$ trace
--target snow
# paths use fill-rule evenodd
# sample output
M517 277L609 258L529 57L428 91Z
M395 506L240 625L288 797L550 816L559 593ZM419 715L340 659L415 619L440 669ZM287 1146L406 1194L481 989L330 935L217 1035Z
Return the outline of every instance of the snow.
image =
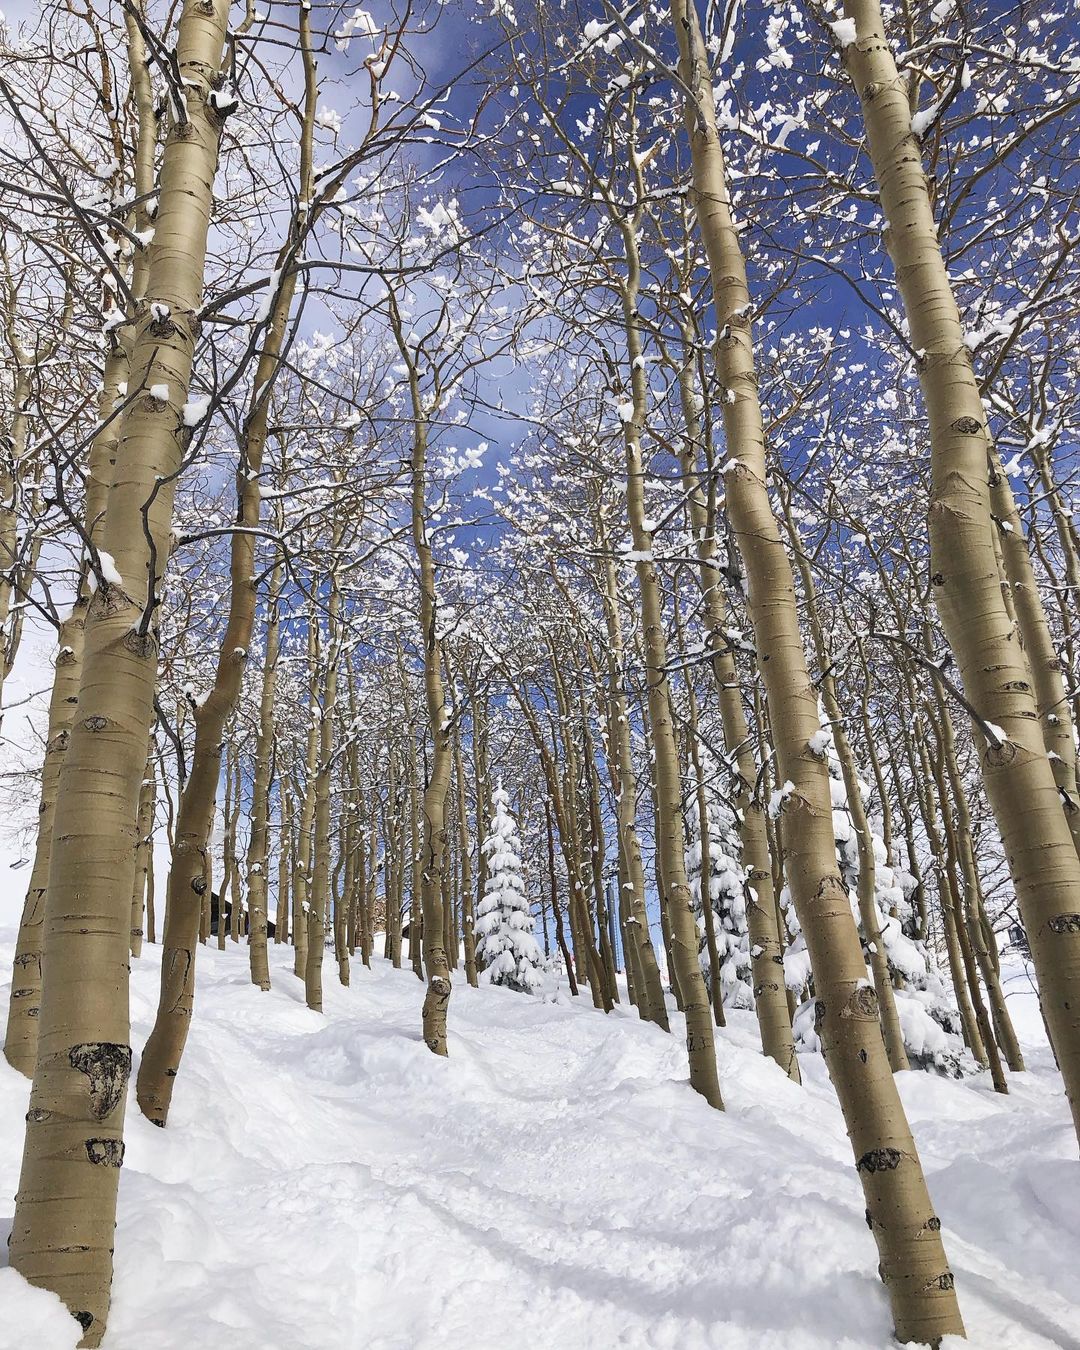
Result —
M286 948L270 947L274 987L265 995L249 986L245 949L200 950L196 1015L167 1130L152 1128L130 1103L116 1247L116 1279L107 1350L353 1350L361 1327L366 1350L586 1350L880 1350L890 1343L888 1308L840 1115L818 1056L802 1056L803 1090L760 1054L753 1015L732 1009L717 1048L727 1113L714 1113L688 1088L680 1018L669 1037L622 1006L606 1018L583 999L551 1004L496 988L469 989L458 972L450 1008L450 1059L432 1057L419 1036L422 983L378 959L370 973L355 964L351 989L327 981L325 1017L308 1011ZM1074 1267L1080 1234L1080 1179L1067 1110L1024 973L1012 968L1007 988L1032 1071L1012 1078L1012 1096L994 1095L985 1074L958 1082L915 1071L898 1076L940 1214L972 1349L1038 1350L1074 1345L1080 1310ZM0 1350L70 1350L76 1341L54 1300L0 1269ZM0 1060L0 1196L16 1189L27 1084ZM144 1045L157 995L159 947L133 963L134 1048ZM0 911L0 1000L4 1009L20 892L10 886Z
M211 400L210 396L191 396L182 408L182 419L184 427L193 428L204 420L209 410Z
M843 18L828 24L837 42L842 47L846 47L855 43L857 36L855 19Z
M996 746L1007 744L1008 738L1006 732L999 726L989 721L984 721L985 730L994 738Z
M170 395L170 389L168 383L156 383L151 385L148 392L151 399L163 403L167 403Z
M123 579L118 570L113 555L103 550L99 550L98 555L102 578L107 584L119 587L123 585Z

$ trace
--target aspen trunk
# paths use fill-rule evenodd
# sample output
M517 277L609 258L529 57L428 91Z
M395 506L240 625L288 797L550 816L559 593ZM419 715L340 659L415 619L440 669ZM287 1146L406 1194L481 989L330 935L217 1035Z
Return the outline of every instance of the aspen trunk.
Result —
M53 838L53 822L60 775L75 715L81 678L86 618L92 595L83 575L79 596L60 632L50 702L34 862L17 938L4 1054L12 1066L29 1077L33 1074L37 1048L42 977L42 947ZM83 511L83 530L91 541L100 545L107 496L119 441L119 421L113 412L119 389L129 372L130 337L114 332L105 363L103 386L98 405L99 422L105 423L91 442Z
M600 545L604 548L604 610L608 641L608 690L610 735L615 751L612 769L616 776L616 817L620 855L620 898L627 908L626 926L630 939L635 991L641 1016L669 1031L669 1022L657 960L650 935L645 899L645 881L637 823L637 786L632 757L628 708L624 685L625 656L615 563L603 534Z
M555 853L554 833L550 803L545 799L545 811L549 881L551 893L551 903L557 943L562 954L567 975L571 996L576 997L579 993L572 956L566 940L561 908L559 903Z
M144 935L144 923L145 903L149 888L152 865L153 825L155 799L155 782L152 769L153 750L147 760L146 775L141 786L137 822L137 830L135 876L132 896L129 943L131 955L136 958L141 955Z
M251 827L246 861L249 921L249 962L252 983L265 992L271 987L267 950L270 782L274 740L274 720L277 668L280 645L279 597L283 576L283 562L277 560L272 573L267 598L266 631L251 803ZM283 909L279 894L277 940L282 940L278 928ZM284 836L281 845L284 854Z
M453 760L459 807L459 843L462 937L466 978L470 986L477 987L478 981L477 976L471 862L471 850L468 823L466 785L461 747L460 722L455 718L452 739Z
M60 775L76 709L87 598L79 599L61 629L49 709L49 732L46 744L38 816L38 834L30 880L19 927L14 960L4 1052L11 1066L28 1077L34 1073L42 979L42 944L48 891L53 822Z
M957 931L958 908L953 875L947 864L946 852L937 823L937 809L934 792L935 772L931 765L926 744L925 722L921 714L916 710L914 738L904 737L924 829L935 869L951 979L960 1016L965 1041L977 1062L983 1067L989 1067L989 1061L982 1039L971 998ZM904 672L909 705L918 709L914 684L909 674ZM918 745L918 764L913 757L911 739Z
M715 1108L723 1109L715 1052L711 1011L698 956L697 930L685 865L685 833L678 754L672 716L664 615L653 551L653 525L649 518L644 493L646 466L641 443L645 431L649 400L638 306L641 282L641 265L637 240L638 211L617 220L623 244L626 272L619 289L630 378L630 404L622 410L624 456L627 474L626 500L640 601L647 691L647 711L653 750L653 776L657 821L657 848L663 880L662 887L671 939L670 955L686 1021L686 1036L691 1085ZM635 159L639 199L645 199L639 159Z
M225 781L222 814L222 874L218 889L217 947L221 951L225 950L228 924L226 918L226 908L232 889L232 854L230 841L233 812L234 760L231 743L227 738L224 743ZM211 822L206 845L208 849L212 847L213 833L213 816ZM232 904L232 911L235 915L239 899ZM183 803L181 803L181 817L183 814Z
M157 651L152 622L161 566L168 554L175 484L185 445L180 408L189 388L222 118L207 102L211 88L219 83L227 20L224 0L187 0L180 17L175 52L176 68L184 82L188 121L174 125L165 148L146 296L138 305L130 387L139 391L125 414L101 543L123 581L100 585L89 607L77 718L72 727L57 796L45 926L45 958L38 1051L10 1252L11 1264L32 1283L56 1292L83 1326L85 1346L100 1344L108 1311L119 1169L123 1159L123 1125L131 1057L127 995L134 830L153 712ZM158 384L169 387L164 401L148 393Z
M987 466L991 449L981 397L938 239L921 155L876 0L845 0L845 13L854 20L857 37L842 53L862 104L869 148L889 229L885 233L908 319L930 425L932 488L930 513L931 577L942 622L959 667L966 697L983 720L977 733L983 777L1005 849L1038 976L1041 1000L1077 1128L1080 1134L1080 864L1046 750L1028 664L1010 624L997 576Z
M309 929L307 919L312 881L312 838L316 806L316 785L318 773L320 733L318 714L317 636L314 625L309 625L307 649L309 670L308 681L309 724L306 739L304 792L298 819L298 835L294 857L292 922L294 947L294 975L305 980Z
M290 881L292 873L294 841L293 835L294 811L291 777L283 773L279 779L278 791L279 807L279 833L278 876L275 921L275 944L288 943L290 936L291 905L290 900Z
M603 877L605 854L599 795L600 787L593 751L591 733L583 706L582 727L582 739L584 754L584 788L587 798L585 818L589 829L589 849L599 942L600 964L605 993L605 1005L608 1009L620 1001L610 935ZM581 688L581 698L584 705L584 687Z
M670 0L680 55L679 73L688 92L687 127L692 163L692 193L709 264L718 333L716 360L729 462L724 475L727 513L747 572L749 606L767 696L782 792L788 879L810 954L817 991L816 1023L853 1148L899 1340L931 1341L964 1332L956 1297L918 1154L888 1062L873 991L867 988L861 944L838 870L827 769L808 747L819 728L815 693L806 668L791 570L767 490L764 433L749 320L750 296L738 235L732 221L725 165L717 131L710 72L693 0Z
M716 919L711 890L712 862L706 786L702 766L699 739L698 703L691 673L684 664L684 679L688 706L687 737L690 766L693 772L694 801L696 810L699 842L699 891L710 975L711 997L714 1021L719 1028L726 1025L716 931ZM675 613L680 655L685 664L686 650L682 623L677 598Z
M1010 1069L1016 1073L1024 1070L1024 1061L1002 990L997 963L991 955L984 926L981 890L972 845L973 831L967 797L960 774L951 719L940 682L935 679L943 760L956 812L956 839L965 900L967 930L990 1005L994 1035Z
M336 576L331 576L328 609L328 634L322 702L317 710L318 760L314 791L314 863L306 916L307 938L304 968L305 996L308 1007L317 1012L323 1011L322 976L330 886L330 851L331 817L330 784L333 765L334 731L340 637L338 630L340 594ZM335 530L333 543L335 556L340 547L340 532Z
M697 955L697 932L683 854L685 833L678 760L670 703L664 621L643 492L644 470L640 441L643 425L637 421L625 423L624 442L627 466L627 506L635 552L645 646L649 720L653 746L658 833L657 846L661 859L665 905L671 936L671 956L686 1021L686 1034L691 1084L714 1108L723 1109L715 1055L711 1010ZM646 400L643 361L635 360L640 354L636 323L631 314L637 307L626 293L623 300L626 325L631 338L632 377L637 386L635 402L644 411Z
M955 928L956 938L979 1033L979 1037L995 1090L1005 1095L1008 1090L998 1048L980 986L978 965L976 961L969 928L966 922L961 888L958 876L960 869L960 852L955 826L946 804L946 788L941 745L939 740L937 763L939 798L942 804L942 819L946 850L945 861L950 893L950 916Z
M391 326L407 372L413 417L410 502L412 539L419 577L419 619L422 638L423 682L428 726L432 744L432 763L423 796L422 842L417 849L417 819L414 796L410 954L418 975L421 946L427 986L422 1012L424 1042L435 1055L447 1056L447 1009L452 990L444 933L443 878L447 863L446 801L453 764L452 732L453 715L446 701L442 673L444 663L438 618L437 578L427 522L428 426L416 356L406 341L397 304L391 295ZM412 780L414 794L416 785L415 738L411 738L414 757Z
M1077 757L1073 723L1062 670L1037 585L1023 527L1010 486L995 452L991 464L991 504L1004 571L1030 671L1039 722L1054 778L1076 850L1080 855L1080 805L1077 800Z
M734 803L739 820L745 881L755 1007L763 1049L795 1083L801 1081L783 975L782 934L778 921L766 816L760 795L754 791L757 767L743 706L741 682L726 632L733 624L720 585L717 565L715 502L705 498L697 471L698 447L705 445L700 414L701 401L689 358L678 365L681 406L687 434L680 452L683 485L696 550L706 632L727 752L734 765ZM693 323L683 325L683 340L689 352L696 346Z
M803 589L803 596L819 671L819 685L823 704L830 726L847 798L847 805L855 833L859 866L857 892L859 909L889 1063L893 1072L904 1071L910 1068L905 1048L884 946L877 917L875 887L876 869L871 832L863 801L858 771L845 728L832 671L834 667L817 606L816 590L809 562L803 550L785 497L783 504L787 530Z

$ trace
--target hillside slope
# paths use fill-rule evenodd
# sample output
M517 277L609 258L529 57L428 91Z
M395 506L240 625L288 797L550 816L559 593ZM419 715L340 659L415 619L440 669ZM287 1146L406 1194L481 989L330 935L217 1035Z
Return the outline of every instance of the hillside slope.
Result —
M247 984L246 951L201 951L197 1013L169 1127L158 1132L131 1105L116 1247L116 1284L106 1350L623 1350L876 1350L889 1344L890 1322L841 1119L817 1056L803 1058L806 1087L799 1090L757 1052L752 1016L736 1013L718 1041L726 1114L713 1113L688 1089L681 1030L668 1037L622 1009L606 1018L581 1001L547 1004L502 990L471 990L458 980L451 1005L451 1059L435 1060L418 1037L422 987L409 971L354 968L352 989L339 988L328 966L326 1016L310 1013L283 950L274 948L274 990L262 995ZM1066 1109L1030 996L1014 999L1033 1070L1014 1079L1010 1098L995 1097L986 1076L959 1084L916 1072L900 1078L928 1171L973 1346L1011 1350L1080 1347L1080 1175ZM60 1350L75 1345L74 1326L55 1299L0 1268L0 1346ZM0 1061L0 1228L8 1230L20 1154L27 1084ZM134 1045L144 1043L156 997L158 949L150 948L133 972ZM0 932L0 971L9 974L13 933Z

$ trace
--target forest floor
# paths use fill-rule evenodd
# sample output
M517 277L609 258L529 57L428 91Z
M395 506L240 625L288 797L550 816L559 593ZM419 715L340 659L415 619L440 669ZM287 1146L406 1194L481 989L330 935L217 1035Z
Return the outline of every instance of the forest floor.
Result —
M114 1298L105 1350L766 1350L879 1350L890 1343L889 1313L842 1122L819 1056L802 1057L803 1090L759 1054L753 1016L736 1012L717 1042L726 1113L714 1113L688 1088L680 1019L668 1037L622 1007L606 1018L582 1000L547 1003L502 990L471 990L458 978L450 1007L450 1059L434 1059L419 1038L422 987L410 970L354 967L352 988L340 988L328 953L325 1017L308 1011L284 949L272 948L274 989L263 995L248 985L246 949L200 951L196 1015L167 1130L152 1128L131 1100L120 1199ZM970 1340L979 1350L1080 1350L1080 1172L1069 1117L1022 970L1009 982L1031 1069L1012 1078L1012 1095L996 1097L985 1074L960 1083L913 1071L899 1076L942 1223ZM77 1329L53 1295L32 1289L9 1267L0 1268L0 1347L71 1350ZM8 1231L17 1180L28 1085L0 1059L0 1237ZM144 1044L156 999L160 947L133 964L134 1047ZM14 930L0 930L0 971L9 972Z

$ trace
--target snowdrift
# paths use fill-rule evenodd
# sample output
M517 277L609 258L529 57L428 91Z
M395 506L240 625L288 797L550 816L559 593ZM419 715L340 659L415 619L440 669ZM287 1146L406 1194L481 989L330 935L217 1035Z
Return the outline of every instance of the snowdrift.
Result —
M201 950L198 1008L167 1131L150 1127L131 1100L117 1234L114 1303L104 1350L827 1350L878 1350L890 1344L890 1316L839 1111L818 1055L801 1057L806 1086L798 1089L758 1053L753 1015L734 1011L717 1044L727 1113L715 1114L688 1088L680 1019L668 1037L623 1008L606 1018L582 1000L552 1004L498 988L471 990L458 977L450 1009L451 1059L436 1060L419 1039L423 987L408 970L354 968L351 990L327 978L325 1017L308 1012L287 951L272 948L274 990L262 995L247 983L246 950ZM1032 1071L1013 1078L1010 1098L995 1097L986 1075L957 1082L917 1071L900 1077L943 1227L972 1346L1008 1350L1080 1349L1080 1173L1069 1118L1023 972L1008 985ZM0 1348L71 1350L79 1331L57 1300L0 1267ZM0 1228L9 1231L28 1084L0 1061ZM133 1045L144 1044L156 998L159 948L149 948L132 972ZM0 931L0 969L9 977L14 931Z

